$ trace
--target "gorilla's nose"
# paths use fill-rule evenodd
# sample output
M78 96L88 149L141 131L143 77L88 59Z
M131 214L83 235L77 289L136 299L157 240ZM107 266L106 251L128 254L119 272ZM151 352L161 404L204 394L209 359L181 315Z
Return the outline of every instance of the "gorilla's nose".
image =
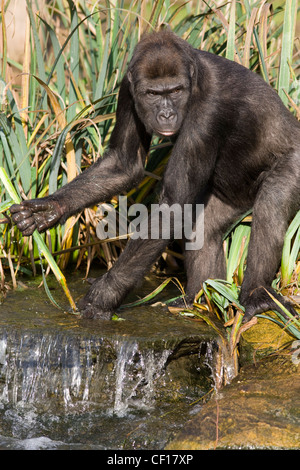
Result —
M171 109L166 108L162 110L158 113L158 119L162 122L169 122L174 120L176 116L176 113Z

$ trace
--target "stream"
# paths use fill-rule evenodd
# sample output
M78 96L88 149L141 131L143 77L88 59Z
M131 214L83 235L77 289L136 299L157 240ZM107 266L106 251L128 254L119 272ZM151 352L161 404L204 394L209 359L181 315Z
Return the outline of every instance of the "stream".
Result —
M1 306L0 321L0 449L163 449L181 428L183 424L201 409L203 399L215 387L214 368L219 355L218 340L214 331L206 323L192 321L171 314L163 307L144 306L121 310L119 321L102 321L82 319L78 316L61 311L51 304L43 287L37 288L37 279L26 283L27 288L9 292ZM72 276L69 286L76 300L88 288L78 273ZM50 275L48 283L54 298L64 306L65 300L60 288ZM153 287L150 282L147 286L148 291Z

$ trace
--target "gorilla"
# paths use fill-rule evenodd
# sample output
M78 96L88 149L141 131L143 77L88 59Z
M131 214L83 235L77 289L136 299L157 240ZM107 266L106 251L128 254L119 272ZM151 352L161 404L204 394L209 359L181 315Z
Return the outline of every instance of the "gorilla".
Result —
M153 134L170 138L173 144L172 152L165 170L159 203L169 205L204 204L204 240L202 249L185 251L185 264L187 276L186 302L189 306L207 278L225 278L225 261L222 246L222 238L229 226L249 209L253 210L252 227L246 268L240 294L240 302L245 308L244 321L248 321L255 314L278 307L269 293L280 300L292 313L296 314L291 304L270 288L280 263L283 241L289 222L300 206L300 125L294 116L287 110L274 90L258 75L236 63L204 51L197 50L170 31L160 31L144 36L135 49L120 88L115 124L108 149L102 157L72 181L47 197L25 201L10 208L13 220L25 236L31 235L35 229L42 232L58 223L63 224L67 218L90 206L108 199L139 184L143 178L145 161ZM123 252L110 270L94 282L79 305L83 317L109 319L129 292L135 287L163 251L169 241L162 236L155 239L130 238ZM169 239L173 239L174 229L172 225Z

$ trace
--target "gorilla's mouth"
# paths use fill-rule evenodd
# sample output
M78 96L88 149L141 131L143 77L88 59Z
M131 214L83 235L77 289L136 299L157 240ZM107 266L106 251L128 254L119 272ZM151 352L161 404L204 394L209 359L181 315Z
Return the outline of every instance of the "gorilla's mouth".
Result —
M170 131L166 130L157 130L157 133L164 136L168 137L172 136L176 134L176 131L174 130Z

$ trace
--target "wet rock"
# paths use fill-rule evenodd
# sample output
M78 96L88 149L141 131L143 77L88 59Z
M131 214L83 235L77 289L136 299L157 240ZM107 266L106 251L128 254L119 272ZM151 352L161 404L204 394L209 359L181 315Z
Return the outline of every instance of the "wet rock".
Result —
M287 331L280 327L276 323L264 318L258 318L257 323L242 334L239 346L240 353L240 357L239 361L241 365L255 361L257 361L289 345L294 338ZM276 315L272 312L268 312L267 315L272 318L276 319Z
M297 358L300 353L296 348L264 359L257 363L243 367L238 375L231 384L223 388L219 394L206 403L198 414L184 426L176 438L166 448L170 450L181 450L236 449L299 449L300 445L300 366Z

